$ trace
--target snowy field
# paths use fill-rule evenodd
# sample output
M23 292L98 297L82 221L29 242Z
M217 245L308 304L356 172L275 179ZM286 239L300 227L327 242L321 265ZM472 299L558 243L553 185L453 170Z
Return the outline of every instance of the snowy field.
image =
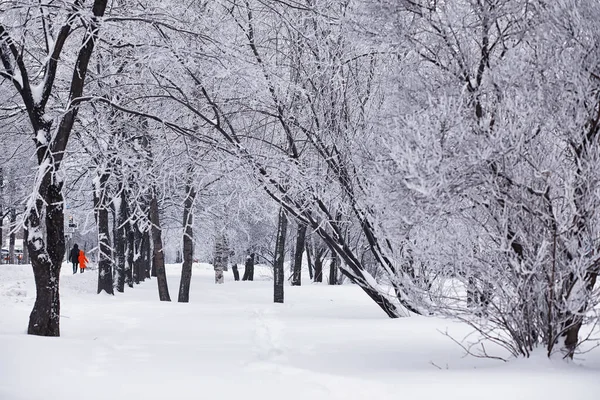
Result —
M31 267L0 265L0 400L175 399L304 399L441 399L446 400L545 399L600 400L600 349L581 355L576 362L549 361L541 354L533 359L504 362L465 356L464 351L441 332L446 332L460 340L471 331L467 326L440 319L418 317L390 320L358 288L351 285L332 287L307 283L301 287L286 287L286 304L272 304L272 282L266 280L251 282L234 282L231 271L227 272L225 285L214 285L211 267L195 264L189 304L159 303L155 279L115 296L96 295L96 271L73 275L69 266L64 266L61 281L62 307L60 338L33 337L25 334L35 292ZM169 266L167 270L171 297L176 301L180 266Z

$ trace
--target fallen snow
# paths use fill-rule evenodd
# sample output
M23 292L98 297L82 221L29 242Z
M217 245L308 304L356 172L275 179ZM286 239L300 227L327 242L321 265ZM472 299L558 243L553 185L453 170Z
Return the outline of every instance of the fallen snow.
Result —
M268 272L257 270L255 275L264 280L252 282L233 282L231 270L227 272L225 285L215 285L212 267L195 263L189 304L176 303L180 266L167 266L172 303L159 302L155 279L113 296L96 294L97 277L94 270L72 276L70 266L65 265L61 277L61 338L45 338L26 335L27 320L34 300L35 289L30 267L0 265L0 400L73 399L230 399L410 399L478 400L513 399L600 399L600 350L592 351L573 364L548 360L541 354L531 359L503 362L464 356L464 352L441 332L461 338L471 331L466 326L438 318L412 317L390 321L355 285L331 286L307 283L301 287L286 286L286 304L272 304L272 286Z

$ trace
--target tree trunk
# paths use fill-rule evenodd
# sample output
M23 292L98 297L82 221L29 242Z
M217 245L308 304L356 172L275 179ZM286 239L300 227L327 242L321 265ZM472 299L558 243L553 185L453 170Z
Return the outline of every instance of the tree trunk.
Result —
M582 326L586 309L588 305L584 303L578 311L578 313L571 313L569 318L565 322L562 327L563 332L561 336L564 341L564 346L565 356L572 359L579 344L579 332ZM584 290L589 293L593 292L597 279L597 273L593 271L589 271L585 277Z
M165 268L163 247L161 234L162 234L159 218L159 214L158 203L156 193L153 192L153 195L150 204L150 213L153 249L152 263L156 271L158 286L159 297L160 301L171 301L169 294Z
M149 276L146 277L157 277L156 262L155 264L153 257L150 266ZM153 254L152 252L151 254Z
M9 234L9 264L15 264L15 250L16 232L15 234L16 226L16 212L14 208L11 208L9 214L10 221L9 228L10 229Z
M219 234L216 238L215 243L215 247L213 259L213 265L215 272L215 284L224 284L224 275L223 273L227 266L229 257L229 248L227 239L224 234Z
M315 258L314 269L314 282L322 282L322 280L323 260L320 258Z
M285 245L287 226L287 218L284 209L282 207L279 212L278 227L276 242L274 268L274 303L284 303L284 267Z
M255 253L250 253L252 254L248 255L245 261L245 267L244 274L242 280L243 281L253 281L254 269L254 262Z
M98 229L99 258L98 265L98 284L97 293L104 291L108 294L114 294L113 285L113 276L112 272L113 268L112 252L110 240L109 213L109 209L107 187L107 182L109 178L109 173L102 173L98 181L95 185L94 192L94 202L96 214L96 221Z
M115 241L114 239L115 246L116 264L115 268L116 280L115 278L116 286L116 290L121 293L124 292L125 280L126 249L127 237L126 228L128 215L127 214L126 196L122 185L120 188L120 200L118 206L115 210L116 215L115 222L116 227L115 231Z
M302 255L305 247L306 239L306 234L307 226L299 221L297 231L296 244L292 278L291 285L294 286L301 286Z
M332 251L332 256L330 264L330 270L328 284L331 285L337 285L338 283L338 277L337 279L338 271L338 257L336 253Z
M314 262L314 282L322 283L323 262L327 251L325 247L321 246L317 247L315 245Z
M124 227L126 236L126 250L125 255L126 261L124 275L125 273L125 282L130 288L134 287L133 282L134 284L133 276L134 262L135 246L134 248L135 239L134 230L132 224L129 220L130 215L128 206L125 201L126 222ZM124 198L126 201L127 197L125 194Z
M150 279L151 277L152 254L153 254L152 244L151 231L149 227L143 234L143 263L142 265L143 269L141 277L141 280Z
M308 267L309 277L311 281L314 279L313 268L313 264L311 248L311 242L310 240L306 240L305 245L306 254Z
M36 286L36 299L29 319L28 334L43 336L60 336L60 300L59 295L60 281L60 271L65 250L64 221L62 183L52 184L50 182L62 182L56 177L56 173L51 167L41 171L42 177L38 192L41 195L30 210L27 220L29 235L27 245L30 253ZM41 217L44 213L44 204L45 210L46 242L41 229Z
M134 243L133 268L132 272L134 284L138 284L144 280L144 276L143 267L144 259L143 252L144 246L143 242L144 240L144 236L139 227L138 222L132 225L132 229L133 227Z
M183 219L183 258L182 271L178 298L178 302L189 302L189 293L191 281L194 248L193 243L193 206L196 194L191 176L189 175L186 187L186 197L184 202Z
M29 264L29 252L27 247L28 237L29 231L25 228L23 231L23 264ZM0 231L1 233L2 225L1 220L0 222ZM2 237L0 232L0 242L1 244Z

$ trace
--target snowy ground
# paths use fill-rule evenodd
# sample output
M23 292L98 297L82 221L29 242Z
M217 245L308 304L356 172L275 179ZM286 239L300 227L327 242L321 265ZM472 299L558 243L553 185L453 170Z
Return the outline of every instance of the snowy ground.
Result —
M286 304L272 304L272 281L234 282L229 270L226 285L214 285L212 270L206 265L195 265L189 304L159 303L155 279L116 296L96 295L96 274L92 271L71 276L70 267L64 267L61 280L62 312L60 339L28 336L25 332L35 293L30 266L0 266L0 400L71 399L242 399L410 399L478 400L497 399L600 399L600 349L584 354L576 363L550 362L542 356L507 363L465 356L460 348L440 332L447 331L459 340L469 332L469 327L439 319L417 317L391 321L354 285L332 286L309 284L299 287L286 287ZM179 266L168 266L171 297L176 300L179 281Z

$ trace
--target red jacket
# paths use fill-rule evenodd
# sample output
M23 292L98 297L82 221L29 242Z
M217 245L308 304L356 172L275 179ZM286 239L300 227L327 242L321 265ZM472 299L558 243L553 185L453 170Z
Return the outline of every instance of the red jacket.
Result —
M79 253L78 259L79 263L79 267L82 269L85 269L88 261L83 250L80 250Z

